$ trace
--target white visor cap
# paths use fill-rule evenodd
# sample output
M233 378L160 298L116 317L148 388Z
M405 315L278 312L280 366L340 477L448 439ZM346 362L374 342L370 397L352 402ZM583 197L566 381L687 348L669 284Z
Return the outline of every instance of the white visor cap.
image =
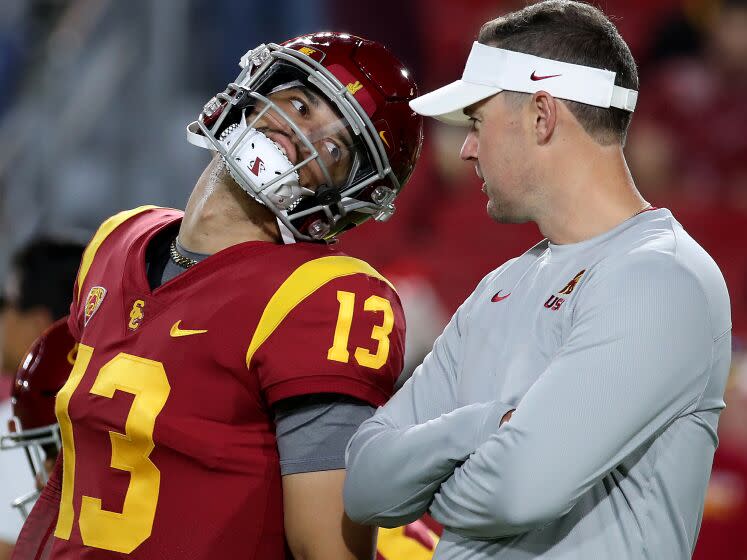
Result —
M461 79L410 101L411 108L420 115L432 117L450 124L469 125L469 118L462 109L504 90L531 94L540 91L545 91L558 98L605 108L614 107L633 113L639 92L614 85L615 73L611 71L563 62L489 46L474 42Z

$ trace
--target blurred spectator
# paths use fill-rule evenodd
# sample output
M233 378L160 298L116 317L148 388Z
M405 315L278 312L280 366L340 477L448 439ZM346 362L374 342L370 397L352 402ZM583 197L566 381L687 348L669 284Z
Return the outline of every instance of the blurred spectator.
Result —
M0 347L2 375L9 381L33 342L48 326L68 313L75 278L83 251L83 245L49 239L39 239L26 246L14 255L0 300ZM22 524L21 516L10 505L11 501L33 487L33 481L26 480L29 471L23 453L17 449L0 452L0 556L0 560L9 558L11 547L17 536ZM0 430L5 431L7 423L11 416L10 401L6 392L0 399Z
M645 65L660 63L667 59L688 56L697 56L703 49L704 35L718 13L721 0L675 0L670 2L661 2L669 4L669 8L662 18L643 33L647 45L644 57L637 57L638 65Z
M402 303L407 326L405 345L405 357L403 371L395 386L397 390L412 374L414 370L431 350L436 339L448 322L449 314L437 293L425 269L415 256L394 263L384 268L384 274L395 286Z
M82 255L83 246L78 244L48 239L38 239L21 250L13 257L10 271L6 279L0 306L2 310L0 317L3 332L2 351L2 366L4 371L14 373L33 341L51 324L68 313L75 279Z
M747 209L747 136L743 133L747 120L747 105L744 101L747 94L747 3L743 0L726 0L709 23L703 42L704 48L700 56L681 57L649 70L642 78L642 93L631 132L628 151L634 176L647 197L660 200L674 197L692 200L699 204L726 201L736 208Z

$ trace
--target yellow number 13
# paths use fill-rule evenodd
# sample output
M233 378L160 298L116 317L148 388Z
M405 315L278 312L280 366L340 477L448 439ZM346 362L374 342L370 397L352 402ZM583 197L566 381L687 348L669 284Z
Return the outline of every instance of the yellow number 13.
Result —
M393 331L394 317L390 302L386 299L372 294L364 303L364 310L371 312L383 312L383 324L379 326L374 326L370 338L378 342L376 352L372 354L369 350L360 347L356 348L354 355L357 362L362 366L374 369L379 369L386 363L390 348L389 334ZM340 304L340 308L334 336L333 345L329 350L327 356L329 360L345 363L349 361L348 341L352 322L355 303L355 294L347 291L337 291L337 298Z
M91 389L91 394L112 398L117 390L133 394L134 398L125 423L125 434L109 432L112 453L110 467L131 473L121 513L102 509L100 497L82 496L79 519L80 531L83 543L88 546L129 554L151 535L160 486L160 470L148 459L154 447L153 436L155 421L165 404L170 392L170 387L162 363L124 353L120 353L101 368ZM56 401L56 411L61 431L64 453L63 486L59 513L55 536L66 540L70 538L75 515L73 500L76 457L72 424L68 410L70 399L84 375L94 351L92 347L80 344L73 370L67 382L59 392Z

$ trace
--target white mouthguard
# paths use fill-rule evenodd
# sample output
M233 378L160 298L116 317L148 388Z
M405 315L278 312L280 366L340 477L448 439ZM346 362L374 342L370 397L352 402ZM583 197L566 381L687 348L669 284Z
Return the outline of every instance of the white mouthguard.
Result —
M234 166L227 161L229 172L239 185L249 194L255 198L261 193L274 203L280 210L292 210L304 196L313 195L313 191L300 185L298 171L294 170L281 179L277 179L295 167L283 152L280 146L256 129L250 129L242 136L248 128L243 117L239 122L228 127L221 135L220 142L233 157Z

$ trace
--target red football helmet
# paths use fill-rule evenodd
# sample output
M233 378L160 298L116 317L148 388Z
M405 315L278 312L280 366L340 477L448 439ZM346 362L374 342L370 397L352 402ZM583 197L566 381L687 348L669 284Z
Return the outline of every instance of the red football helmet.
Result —
M16 374L11 397L13 416L8 423L9 433L0 436L0 449L23 449L35 480L46 484L47 472L44 465L45 459L54 460L62 447L55 411L55 397L70 375L76 356L77 344L67 328L67 316L52 324L33 344ZM38 496L37 490L15 499L12 504L26 518L28 507Z
M245 54L240 61L241 73L226 89L208 102L197 120L188 126L188 138L191 143L220 153L231 175L242 189L276 214L286 241L289 234L300 240L330 240L340 233L370 218L385 220L394 212L393 202L412 172L422 145L422 118L409 108L408 102L417 96L417 87L408 70L382 45L353 35L331 32L323 32L303 36L278 44L261 45Z

